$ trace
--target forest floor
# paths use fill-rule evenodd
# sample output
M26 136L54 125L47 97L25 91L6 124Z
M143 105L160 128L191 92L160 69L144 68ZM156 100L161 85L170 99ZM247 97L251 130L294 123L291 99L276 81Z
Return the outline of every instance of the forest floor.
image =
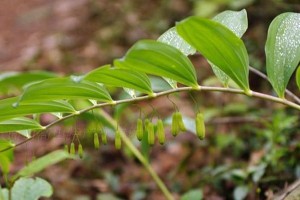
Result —
M190 1L181 0L171 1L146 0L142 1L80 0L1 0L0 7L0 72L11 71L45 70L65 75L87 72L104 64L111 63L113 59L122 57L134 42L143 38L156 38L175 23L185 17L193 14L195 5ZM151 164L177 198L188 190L201 188L207 200L226 200L232 193L237 183L244 183L240 179L238 172L234 178L223 177L213 180L214 177L207 174L218 174L218 170L224 172L237 166L244 170L251 165L258 165L267 154L263 147L250 148L253 142L247 133L253 134L252 125L258 128L264 127L258 118L265 116L255 109L255 105L240 105L246 98L238 97L233 101L236 105L225 107L226 102L231 104L232 96L215 93L205 95L199 102L207 106L216 105L216 109L208 109L207 114L219 116L208 124L208 130L211 134L206 141L198 141L193 134L182 134L175 139L168 133L168 143L164 147L157 144L152 148L150 155ZM38 175L52 182L55 191L52 199L63 200L86 200L90 199L101 200L118 198L137 200L142 199L159 200L164 198L147 172L135 158L127 150L121 151L115 150L112 138L107 146L103 146L98 150L94 150L91 138L82 131L81 139L85 149L85 156L83 160L67 161L49 168ZM72 130L63 130L60 125L41 136L17 148L15 160L11 172L15 172L29 161L61 147L72 140ZM253 28L246 35L249 46L259 51L249 50L252 56L256 58L258 67L262 66L263 46L257 47L263 43L266 36L266 28L259 21L268 14L267 22L277 13L275 11L255 13L255 9L264 9L253 3L253 7L249 7L249 15L257 17L250 24ZM247 196L250 200L273 195L294 179L293 172L286 169L279 181L274 183L273 179L267 180L265 184L259 185L251 185L252 189ZM192 116L194 111L188 94L182 94L175 103L185 115ZM172 113L173 107L172 103L166 104L166 99L161 98L150 103L162 114L166 116ZM124 125L130 124L130 135L134 132L134 108L128 108L127 116L123 116ZM198 56L191 58L197 66L203 65L204 72L199 76L206 77L212 74L207 63ZM257 117L254 122L245 115L252 111ZM140 105L146 107L146 112L151 112L151 107L145 102ZM25 138L15 137L14 141L21 141ZM256 101L256 105L265 106L261 101ZM85 124L78 122L79 131ZM256 140L261 143L266 142L264 138ZM288 118L283 114L279 113L281 119ZM254 87L260 88L260 80ZM269 109L266 114L273 115ZM219 9L221 10L226 6L222 5ZM268 187L269 182L273 187ZM298 6L294 8L300 10Z

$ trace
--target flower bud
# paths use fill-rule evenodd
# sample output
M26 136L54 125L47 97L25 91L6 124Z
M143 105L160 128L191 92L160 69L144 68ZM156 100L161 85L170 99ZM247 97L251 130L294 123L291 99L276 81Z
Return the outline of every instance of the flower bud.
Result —
M178 135L179 131L180 131L179 128L178 118L176 113L177 112L173 113L172 117L171 132L174 137Z
M159 142L162 146L165 142L165 132L163 122L160 118L157 123L157 133Z
M142 119L138 119L137 122L137 126L136 135L138 140L141 141L143 137L144 132L143 127L143 123Z
M93 137L94 141L94 145L95 149L99 149L100 145L98 135L97 133L94 133L94 139Z
M180 131L186 132L185 131L187 130L183 121L182 114L179 112L177 112L175 113L177 118L178 124Z
M78 154L80 158L83 158L83 149L82 144L79 144L78 147Z
M155 136L154 127L152 122L150 122L147 127L148 138L148 142L150 145L154 145L155 141Z
M75 155L76 151L75 150L75 145L73 141L70 146L70 153L71 155Z
M199 139L203 140L205 137L205 126L204 117L202 113L198 113L196 117L195 123L196 125L196 133L199 138Z

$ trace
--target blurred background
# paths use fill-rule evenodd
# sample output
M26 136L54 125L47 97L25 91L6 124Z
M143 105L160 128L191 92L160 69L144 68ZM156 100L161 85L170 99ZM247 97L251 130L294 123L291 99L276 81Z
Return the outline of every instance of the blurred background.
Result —
M300 0L135 0L25 0L0 0L0 72L45 70L63 75L82 74L102 65L112 63L113 59L122 57L133 44L140 39L156 39L169 28L187 16L194 15L210 18L225 10L240 10L245 8L248 13L249 27L243 39L249 53L251 66L265 73L264 47L268 26L274 17L283 12L300 12ZM176 197L190 191L198 191L207 199L213 200L234 199L272 199L273 195L300 177L300 146L299 113L280 105L246 97L219 93L208 93L182 94L170 96L183 114L187 126L192 127L196 103L205 114L207 129L207 138L203 141L196 140L191 130L175 138L171 137L167 128L168 142L163 146L156 144L149 152L150 162ZM76 200L103 199L130 199L134 200L145 199L164 199L147 172L128 150L116 151L113 145L113 139L109 137L109 144L95 151L92 140L86 132L90 124L90 116L84 116L75 123L85 150L85 157L81 160L64 162L49 168L39 175L52 183L55 193L52 199L72 199ZM12 172L23 166L27 161L52 150L60 148L71 140L74 129L72 120L54 128L49 133L27 143L16 149L16 156ZM140 110L133 106L124 105L106 110L117 119L131 136ZM196 69L201 85L220 85L206 61L199 54L191 57ZM138 105L143 108L145 115L152 115L154 106L160 115L166 118L166 124L174 109L172 103L163 97L150 102L143 102ZM250 73L251 89L267 93L272 93L270 84L256 75ZM299 95L293 76L288 88ZM123 93L118 90L110 89L115 98L122 98ZM1 97L18 94L20 91L14 91ZM17 142L23 138L16 137Z

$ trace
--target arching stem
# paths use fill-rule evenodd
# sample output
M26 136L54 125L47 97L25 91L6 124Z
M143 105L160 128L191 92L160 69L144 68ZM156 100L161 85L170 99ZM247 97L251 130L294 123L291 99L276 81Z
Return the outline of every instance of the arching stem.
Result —
M122 141L127 147L142 164L149 173L155 182L166 198L168 200L174 200L174 198L171 193L155 171L154 170L150 164L143 156L140 152L131 141L121 127L119 125L118 129L120 132L120 134ZM117 124L115 120L111 118L112 117L105 112L104 111L100 111L100 113L107 121L111 125L116 129L117 128Z

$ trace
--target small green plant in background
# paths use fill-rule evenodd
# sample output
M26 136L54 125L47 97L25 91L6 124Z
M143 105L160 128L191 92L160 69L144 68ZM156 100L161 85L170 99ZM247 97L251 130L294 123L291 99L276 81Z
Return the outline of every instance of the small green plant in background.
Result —
M131 47L123 58L114 60L113 65L105 65L85 74L79 76L61 77L46 72L4 73L0 75L1 90L8 92L7 88L24 86L22 94L18 96L0 100L0 133L16 132L26 137L25 142L32 139L46 130L66 120L92 112L92 116L98 116L104 121L102 125L110 129L114 133L116 149L121 149L124 145L141 162L157 184L167 199L174 199L171 193L150 165L147 154L151 145L156 144L156 136L162 145L165 141L165 127L168 121L155 117L138 116L136 135L142 144L142 154L127 135L122 127L105 111L100 108L111 106L136 103L142 101L154 99L174 93L187 92L217 91L249 96L249 98L257 98L282 104L294 109L300 112L300 101L298 97L286 89L288 82L299 64L300 56L300 13L284 13L276 17L270 25L265 49L266 53L266 60L267 78L263 75L272 85L278 97L251 90L249 83L249 68L256 73L261 74L249 67L249 59L246 47L241 39L248 26L246 10L238 11L225 11L211 19L193 16L179 22L172 28L162 35L158 40L143 40L139 41ZM272 124L267 124L268 129L256 131L262 135L262 140L267 139L266 147L267 155L266 159L258 165L244 169L236 169L224 167L218 171L214 169L206 169L209 174L222 174L221 178L232 178L237 186L234 190L233 195L235 199L244 199L253 186L244 184L250 179L256 182L260 181L268 167L276 165L281 152L287 149L277 149L276 144L286 145L287 140L281 131L296 121L297 117L287 117L286 124L282 125L282 118L281 114L275 116ZM36 199L40 196L51 196L51 188L44 180L27 178L48 166L64 159L73 158L76 153L74 142L70 146L70 154L65 151L54 152L33 162L15 175L9 176L9 166L13 159L13 148L19 145L3 139L0 151L0 165L5 176L8 187L0 192L0 197L7 199L15 199L15 193L20 192L19 185L31 182L32 188L28 186L28 191L40 186L41 193L30 199ZM196 110L192 126L187 127L185 120L177 108L172 116L171 129L172 136L176 136L181 132L191 130L202 140L205 136L205 111ZM212 67L213 71L225 87L220 87L200 85L193 64L187 56L200 52ZM129 98L114 99L106 87L114 87L123 88ZM182 196L182 200L187 199L203 199L201 190L195 189ZM99 135L104 143L108 142L105 133L92 132L95 149L100 147ZM49 124L40 124L40 116L44 113L51 114L57 118ZM166 87L153 88L153 77L163 82ZM228 139L227 143L220 139L225 149L227 144L234 144L240 147L238 142ZM79 141L77 153L81 158L83 155L83 147ZM297 84L300 85L300 72L296 72Z
M5 151L6 156L1 155L1 167L4 173L7 184L7 188L0 188L0 200L17 200L21 199L28 200L36 200L42 197L50 197L53 192L52 186L46 180L39 178L29 178L49 166L57 163L63 160L73 158L70 154L62 150L54 151L42 157L32 161L25 166L25 167L21 169L15 174L9 177L8 172L9 166L13 159L13 154L12 149ZM13 147L13 145L7 142L2 140L1 142L1 148L5 148L10 146Z

